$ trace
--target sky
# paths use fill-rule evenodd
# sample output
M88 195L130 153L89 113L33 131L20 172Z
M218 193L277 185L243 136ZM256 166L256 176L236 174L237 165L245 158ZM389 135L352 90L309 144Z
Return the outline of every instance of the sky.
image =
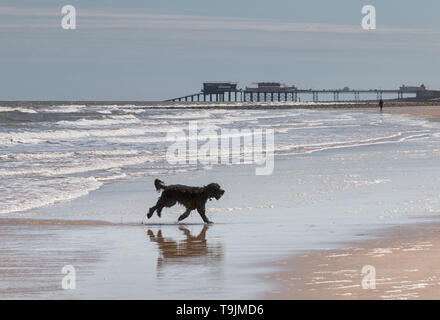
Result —
M401 84L416 85L424 84L433 89L440 89L440 18L440 0L372 0L368 1L352 0L221 0L128 0L124 1L100 0L0 0L0 100L147 100L156 101L199 92L204 81L236 81L241 88L255 81L276 81L302 88L329 89L346 87L368 89L397 89ZM363 30L361 26L362 15L361 10L364 5L372 5L376 8L377 30ZM74 5L76 12L76 30L66 30L61 27L62 14L60 9L65 5Z

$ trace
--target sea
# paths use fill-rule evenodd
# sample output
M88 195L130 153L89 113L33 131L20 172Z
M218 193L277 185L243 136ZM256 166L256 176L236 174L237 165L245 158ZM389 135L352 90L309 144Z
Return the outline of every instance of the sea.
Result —
M270 109L263 103L260 109L244 109L245 105L238 103L234 109L192 109L190 104L148 104L142 105L120 104L89 105L85 104L3 104L0 108L0 216L19 216L28 210L78 198L115 181L140 179L196 170L210 170L200 163L168 163L167 150L172 144L166 136L173 131L189 132L189 123L196 124L198 130L208 129L220 134L222 129L255 130L273 129L275 157L284 155L319 154L331 149L347 149L383 145L396 145L407 146L392 155L398 162L400 157L417 157L423 154L434 157L439 155L440 124L428 120L405 115L385 114L375 111L320 109ZM353 179L353 185L388 183L386 176L371 180ZM204 142L199 136L199 145ZM420 141L423 146L420 151Z

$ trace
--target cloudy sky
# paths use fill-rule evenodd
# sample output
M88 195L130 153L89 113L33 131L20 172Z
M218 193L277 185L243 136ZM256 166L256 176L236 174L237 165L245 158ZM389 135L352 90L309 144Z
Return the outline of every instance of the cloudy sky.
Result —
M303 88L396 88L402 84L413 85L425 84L434 89L440 89L440 18L440 2L436 0L373 0L369 1L349 0L221 0L131 0L123 1L101 0L0 0L0 100L161 100L200 91L202 81L219 80L237 81L242 87L254 81L277 81ZM70 4L77 9L77 30L65 30L61 28L61 7ZM362 8L366 4L375 6L377 13L377 30L366 31L361 28Z

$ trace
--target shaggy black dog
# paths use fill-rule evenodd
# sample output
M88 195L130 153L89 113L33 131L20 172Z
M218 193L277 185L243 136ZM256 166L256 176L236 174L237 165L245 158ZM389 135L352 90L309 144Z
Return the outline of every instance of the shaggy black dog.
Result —
M211 223L205 215L205 206L208 199L210 200L214 197L217 201L222 197L225 191L216 183L212 183L203 187L194 187L182 185L174 185L166 186L161 180L157 179L153 182L157 191L163 190L163 191L155 206L149 209L147 216L149 220L156 210L159 217L161 216L161 212L164 207L171 207L178 203L186 207L186 211L177 219L180 221L188 217L192 210L197 210L205 223Z

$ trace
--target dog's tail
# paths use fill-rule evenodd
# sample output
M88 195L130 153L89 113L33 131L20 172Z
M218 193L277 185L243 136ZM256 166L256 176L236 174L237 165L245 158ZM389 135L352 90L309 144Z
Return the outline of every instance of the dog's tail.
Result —
M162 188L163 190L166 186L163 181L159 180L160 179L155 179L154 184L157 191L158 193Z

